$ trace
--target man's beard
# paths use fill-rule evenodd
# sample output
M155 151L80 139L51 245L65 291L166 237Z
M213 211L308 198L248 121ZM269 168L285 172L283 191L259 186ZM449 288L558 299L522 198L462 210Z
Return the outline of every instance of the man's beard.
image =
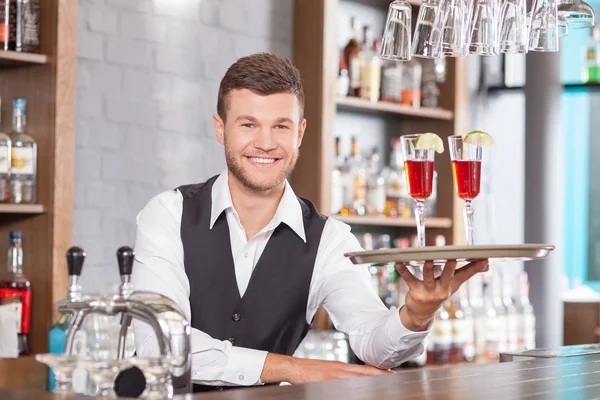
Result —
M280 186L287 177L287 176L291 174L295 167L299 154L298 150L292 154L291 162L282 170L277 178L270 182L255 182L250 179L250 173L246 171L233 154L230 153L227 143L225 143L225 149L226 161L228 168L236 179L249 189L256 192L260 192L269 191ZM283 158L276 162L284 162Z

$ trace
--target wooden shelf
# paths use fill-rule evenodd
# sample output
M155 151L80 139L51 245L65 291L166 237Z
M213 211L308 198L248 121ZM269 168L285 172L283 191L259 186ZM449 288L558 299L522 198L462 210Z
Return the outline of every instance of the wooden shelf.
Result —
M404 218L380 216L346 216L336 215L331 217L348 224L363 225L385 226L404 227L416 227L416 222L414 218ZM452 228L452 220L449 218L427 218L425 224L427 228Z
M0 68L4 68L11 67L27 65L42 65L48 63L48 57L42 54L28 53L24 53L12 51L0 51Z
M0 204L0 214L41 214L45 213L46 209L44 205L36 204Z
M349 1L366 5L380 7L388 8L390 3L394 0L347 0ZM414 6L419 7L421 3L421 0L410 0L406 1L411 5Z
M48 372L47 367L43 364L36 361L32 354L27 356L21 356L15 359L0 359L0 388L22 388L46 390Z
M454 115L452 111L436 108L428 108L424 107L416 108L395 103L385 102L372 102L363 99L350 97L337 97L336 102L338 108L343 109L357 110L365 112L387 113L390 114L402 115L407 117L426 118L441 120L452 120Z

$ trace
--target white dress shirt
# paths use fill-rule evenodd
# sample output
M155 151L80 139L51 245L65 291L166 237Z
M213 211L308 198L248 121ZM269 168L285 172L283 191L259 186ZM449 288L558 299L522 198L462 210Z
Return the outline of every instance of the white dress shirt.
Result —
M391 368L424 352L422 342L430 331L414 332L407 329L401 323L398 310L389 310L378 297L371 285L367 266L353 264L343 253L363 250L347 224L328 217L319 245L310 286L305 321L311 322L319 306L323 305L337 329L347 334L353 351L366 363L381 368ZM178 190L164 192L151 199L137 217L137 230L132 281L135 289L153 291L169 297L181 307L187 319L192 320L189 298L191 290L184 266L184 252L180 234L183 198ZM249 241L233 206L225 170L214 182L212 190L211 230L219 214L225 210L230 234L231 248L240 295L244 294L254 268L275 228L284 222L301 238L306 241L301 207L291 187L287 182L281 201L271 222ZM212 385L261 385L260 379L267 352L259 350L234 346L227 340L218 340L199 330L192 328L192 381L199 384ZM137 354L141 356L155 356L159 354L157 341L151 327L135 320L134 329Z

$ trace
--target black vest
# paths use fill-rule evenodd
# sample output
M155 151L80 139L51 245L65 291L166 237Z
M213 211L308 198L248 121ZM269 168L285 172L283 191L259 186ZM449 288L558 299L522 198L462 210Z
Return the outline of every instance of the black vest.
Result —
M306 321L307 302L314 265L326 217L320 215L310 201L298 198L303 214L306 243L288 226L282 223L275 229L254 269L243 297L239 294L231 249L228 223L224 211L219 216L210 230L212 186L217 177L213 177L203 184L183 186L179 188L183 196L183 212L181 226L181 238L184 250L185 269L190 285L191 326L202 331L219 340L229 340L233 345L287 355L292 355L310 328ZM197 385L194 390L205 390Z
M236 279L227 220L224 211L219 216L210 230L212 198L211 193L216 176L203 183L178 187L183 196L183 210L181 224L181 238L184 250L184 264L190 287L191 326L204 332L216 339L230 341L233 345L292 356L310 328L306 321L307 302L317 252L326 220L307 199L298 198L303 214L306 243L286 224L282 223L275 229L253 271L244 296L240 297ZM223 389L219 387L194 385L195 392ZM133 373L130 378L119 377L119 385L133 385ZM131 389L120 393L130 394L138 392Z

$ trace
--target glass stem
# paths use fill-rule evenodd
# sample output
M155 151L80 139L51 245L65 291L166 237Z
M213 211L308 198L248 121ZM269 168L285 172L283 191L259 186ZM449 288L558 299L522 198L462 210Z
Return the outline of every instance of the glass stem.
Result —
M69 374L65 374L55 373L55 388L54 392L58 394L72 394L72 379Z
M418 247L426 247L425 228L425 220L426 208L423 201L415 200L416 205L415 210L415 216L417 225Z
M474 210L471 204L471 200L465 200L463 209L465 225L466 235L466 245L470 246L474 245L473 234L473 222Z

